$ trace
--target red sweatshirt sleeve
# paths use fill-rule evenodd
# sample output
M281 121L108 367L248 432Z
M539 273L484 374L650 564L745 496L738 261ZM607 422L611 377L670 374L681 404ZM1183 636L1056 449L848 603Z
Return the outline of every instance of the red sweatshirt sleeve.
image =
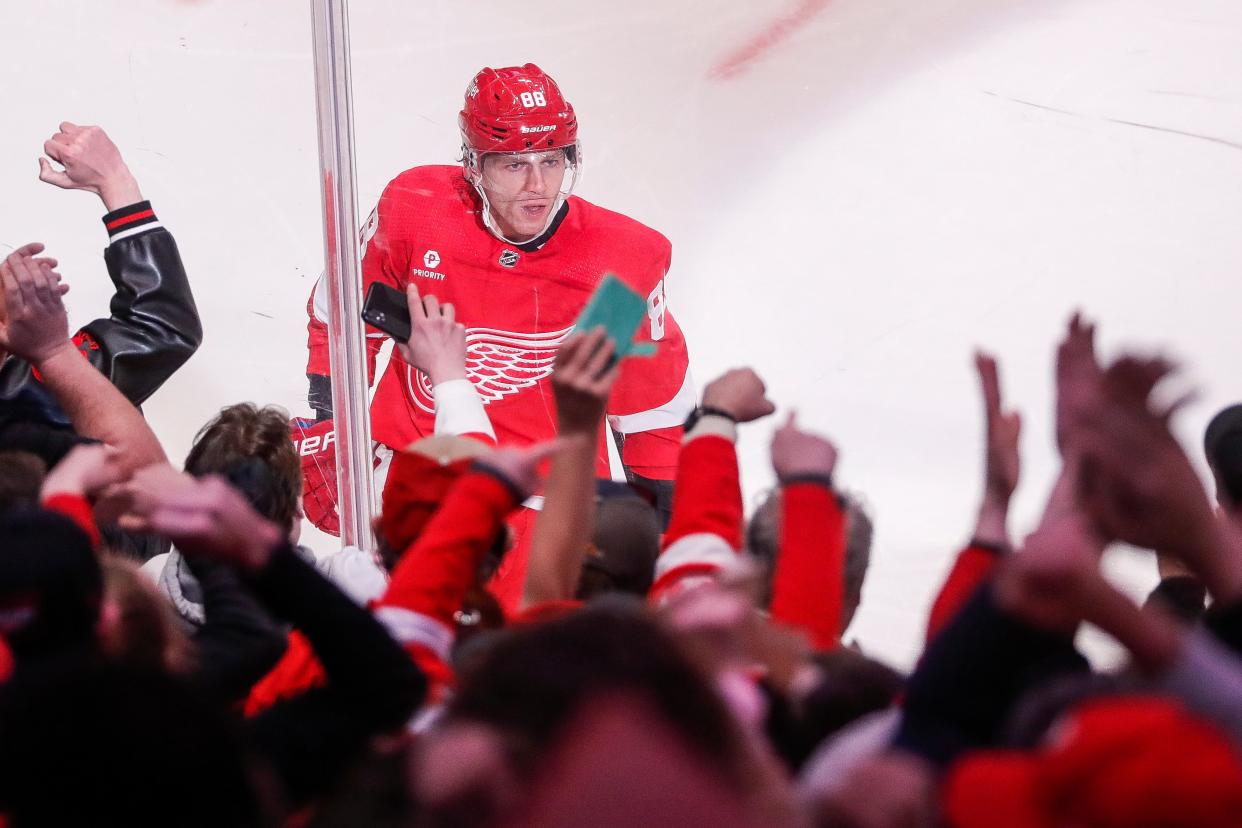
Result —
M483 472L470 472L454 484L440 508L394 569L388 588L375 607L376 616L426 673L433 684L433 699L451 680L448 662L454 638L454 616L475 579L481 560L491 547L507 516L519 503L513 491L493 475Z
M785 486L782 493L782 513L779 552L773 577L772 618L785 624L799 628L809 634L816 650L829 650L838 647L844 595L845 518L836 496L831 489L821 483L803 482Z
M934 602L930 613L926 635L926 642L930 642L957 613L983 582L989 578L1002 553L999 548L973 542L959 552L952 568Z
M671 519L656 566L655 581L651 592L652 598L660 598L692 577L711 576L732 563L742 543L743 504L735 445L728 439L713 434L691 438L681 448L673 497Z
M80 495L61 493L51 495L43 500L42 504L45 509L62 514L72 520L90 537L92 545L97 548L101 542L101 534L94 519L92 506L86 498Z

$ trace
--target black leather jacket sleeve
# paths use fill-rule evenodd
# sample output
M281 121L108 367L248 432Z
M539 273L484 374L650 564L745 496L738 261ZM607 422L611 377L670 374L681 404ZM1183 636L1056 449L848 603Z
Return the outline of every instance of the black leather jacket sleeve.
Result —
M136 406L146 400L195 352L202 340L202 326L175 240L154 215L149 202L144 201L107 214L103 219L111 240L105 252L105 263L115 287L108 317L97 319L83 327L73 338L80 351ZM23 408L24 418L67 427L67 418L35 377L28 362L11 356L0 369L0 401L7 407Z

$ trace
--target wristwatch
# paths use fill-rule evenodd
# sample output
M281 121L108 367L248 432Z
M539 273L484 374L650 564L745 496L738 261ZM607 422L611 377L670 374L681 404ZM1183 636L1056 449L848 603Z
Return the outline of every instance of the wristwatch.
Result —
M684 431L689 432L698 422L703 416L718 416L726 419L735 424L737 423L737 418L731 414L721 409L709 406L701 406L695 408L688 416L684 424Z

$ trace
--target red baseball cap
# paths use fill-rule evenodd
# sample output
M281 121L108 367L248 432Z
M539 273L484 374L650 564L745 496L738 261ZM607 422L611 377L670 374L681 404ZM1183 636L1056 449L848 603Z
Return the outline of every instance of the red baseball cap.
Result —
M1098 700L1081 705L1055 729L1051 744L1039 752L996 751L970 755L951 769L943 787L943 806L947 823L954 828L1059 828L1070 825L1098 828L1163 828L1174 825L1195 828L1235 828L1242 825L1242 757L1217 728L1188 714L1179 704L1167 699L1150 697Z
M381 498L381 511L376 531L393 551L400 554L417 538L436 511L454 482L469 469L474 459L487 452L488 447L478 441L465 437L436 435L421 439L402 451L394 452Z

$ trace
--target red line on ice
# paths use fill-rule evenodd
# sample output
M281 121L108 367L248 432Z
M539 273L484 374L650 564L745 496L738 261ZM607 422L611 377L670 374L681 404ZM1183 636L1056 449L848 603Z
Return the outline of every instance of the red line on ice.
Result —
M783 17L775 21L763 31L729 55L708 72L710 78L730 78L748 69L751 64L802 27L827 6L832 0L802 0L799 6Z

